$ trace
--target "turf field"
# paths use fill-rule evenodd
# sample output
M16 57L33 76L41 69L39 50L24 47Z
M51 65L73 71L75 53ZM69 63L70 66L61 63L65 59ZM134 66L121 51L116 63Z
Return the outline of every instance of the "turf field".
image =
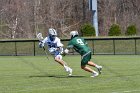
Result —
M68 77L66 72L64 71L62 67L53 61L52 62L52 57L50 57L49 56L50 60L49 62L45 56L0 56L0 93L140 93L140 56L138 55L97 55L93 56L92 60L94 60L94 62L103 66L103 71L101 75L95 78L91 78L90 76L91 74L84 71L80 69L80 56L70 56L68 55L64 57L64 59L73 69L73 75L72 77Z

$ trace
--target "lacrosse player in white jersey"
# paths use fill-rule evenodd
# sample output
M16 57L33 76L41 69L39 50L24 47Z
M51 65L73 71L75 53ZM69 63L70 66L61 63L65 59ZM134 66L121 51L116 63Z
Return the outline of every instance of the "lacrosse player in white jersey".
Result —
M47 45L48 46L48 50L50 53L50 54L54 55L54 60L64 67L65 71L68 72L69 75L72 75L72 69L69 67L67 65L62 59L62 57L61 53L63 53L63 45L60 40L57 36L57 33L55 29L51 28L49 28L48 33L49 34L45 39L40 42L39 43L39 47L42 48L45 46L43 45Z

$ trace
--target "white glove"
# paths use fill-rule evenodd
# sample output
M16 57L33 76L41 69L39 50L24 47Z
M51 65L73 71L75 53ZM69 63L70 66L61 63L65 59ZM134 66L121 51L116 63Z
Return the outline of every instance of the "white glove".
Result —
M61 47L59 48L60 54L63 54L63 47Z
M64 56L69 53L69 50L67 49L65 49L64 52L63 52L60 54Z
M39 42L39 48L40 48L44 47L44 43L43 42Z
M70 52L68 51L70 50L66 49L63 51L67 54Z
M50 48L49 47L49 52L52 53L56 51L58 49L56 48L52 48L54 47Z

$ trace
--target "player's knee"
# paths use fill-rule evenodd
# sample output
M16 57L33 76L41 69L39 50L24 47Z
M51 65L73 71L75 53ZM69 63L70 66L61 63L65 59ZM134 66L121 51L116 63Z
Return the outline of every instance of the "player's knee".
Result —
M62 56L60 55L58 55L54 58L61 60L62 60Z
M62 56L60 55L58 55L53 59L58 62L58 61L62 60Z
M57 61L58 60L55 56L54 60Z
M84 69L85 67L86 66L81 66L81 69Z

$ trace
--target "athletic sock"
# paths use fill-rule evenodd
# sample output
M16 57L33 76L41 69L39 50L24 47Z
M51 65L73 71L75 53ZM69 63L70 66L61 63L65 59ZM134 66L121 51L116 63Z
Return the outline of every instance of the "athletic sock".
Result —
M95 64L95 67L97 68L101 67L99 65Z
M97 73L99 72L94 71L91 73Z
M68 66L64 65L65 70L68 71L69 71Z

